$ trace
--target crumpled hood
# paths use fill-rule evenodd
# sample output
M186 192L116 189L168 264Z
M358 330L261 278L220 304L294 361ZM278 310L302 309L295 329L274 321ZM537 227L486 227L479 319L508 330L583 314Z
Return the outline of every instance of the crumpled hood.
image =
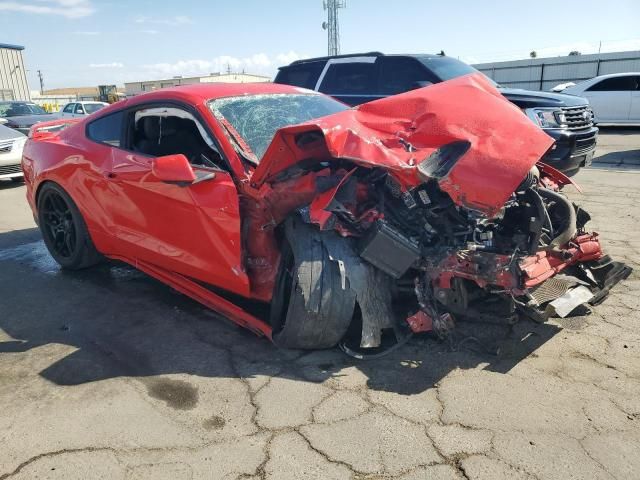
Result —
M500 209L529 171L553 144L554 140L531 122L520 110L503 97L482 74L472 74L409 92L368 103L349 110L278 130L251 178L252 185L257 186L277 179L277 175L297 163L309 159L326 160L331 157L347 159L364 166L386 168L408 188L421 183L416 166L440 147L455 141L468 141L472 145L446 176L439 180L440 188L448 193L457 204L492 215ZM304 133L314 132L316 141L304 141Z

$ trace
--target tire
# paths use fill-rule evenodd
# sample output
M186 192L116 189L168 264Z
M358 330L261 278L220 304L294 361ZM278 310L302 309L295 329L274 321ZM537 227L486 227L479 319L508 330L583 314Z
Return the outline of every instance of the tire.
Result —
M288 221L285 238L281 252L282 258L271 308L271 323L273 330L273 341L278 347L294 349L325 349L335 347L346 333L352 320L355 307L355 295L350 289L347 282L344 289L340 270L337 263L331 260L322 240L322 236L329 234L320 232L315 228L296 219Z
M12 177L10 180L15 183L23 183L24 181L24 177L22 176L18 176L20 177Z
M75 203L67 193L57 184L50 182L43 185L38 195L38 222L46 247L51 255L64 269L77 270L90 267L100 262L101 258L92 241L83 218Z

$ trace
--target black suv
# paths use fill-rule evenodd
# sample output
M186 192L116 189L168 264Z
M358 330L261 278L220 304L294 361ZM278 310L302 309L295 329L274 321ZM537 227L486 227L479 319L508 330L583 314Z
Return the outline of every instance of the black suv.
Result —
M279 69L275 82L307 88L328 94L352 106L426 86L478 71L461 61L442 55L419 54L415 55L387 55L377 52L315 58L296 61ZM598 130L593 124L593 113L586 98L560 94L504 88L496 84L505 97L520 108L535 123L556 140L555 145L542 160L569 175L576 174L580 167L590 165L595 150Z

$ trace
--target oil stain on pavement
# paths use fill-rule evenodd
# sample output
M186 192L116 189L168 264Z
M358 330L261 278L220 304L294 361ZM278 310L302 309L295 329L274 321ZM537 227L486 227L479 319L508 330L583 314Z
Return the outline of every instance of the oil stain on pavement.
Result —
M154 398L163 401L171 408L179 410L189 410L194 408L198 402L198 392L197 388L187 382L181 380L163 379L154 379L147 383L148 394Z

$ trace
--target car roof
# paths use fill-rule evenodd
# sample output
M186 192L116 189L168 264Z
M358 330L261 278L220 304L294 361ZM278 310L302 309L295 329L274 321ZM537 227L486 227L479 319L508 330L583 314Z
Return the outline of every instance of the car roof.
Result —
M164 88L150 92L137 95L131 98L132 103L138 103L138 100L143 101L147 101L167 99L173 98L178 99L183 99L188 98L194 101L205 100L236 96L251 95L278 94L298 94L302 93L313 94L318 94L316 92L298 87L267 82L259 83L206 83L186 85Z
M605 79L612 78L622 77L627 76L640 76L640 72L624 72L622 73L617 73L607 74L601 75L584 80L577 83L576 85L570 86L563 90L561 93L574 94L581 93L595 84Z
M623 73L618 73L606 74L595 77L590 80L592 80L618 77L625 76L640 76L640 72L621 72Z
M291 66L302 65L307 63L311 63L323 61L327 61L333 59L338 59L367 56L370 57L401 57L424 58L441 58L441 56L436 54L387 54L377 51L356 53L330 56L317 57L297 60L286 66L280 67L280 69L286 68Z

